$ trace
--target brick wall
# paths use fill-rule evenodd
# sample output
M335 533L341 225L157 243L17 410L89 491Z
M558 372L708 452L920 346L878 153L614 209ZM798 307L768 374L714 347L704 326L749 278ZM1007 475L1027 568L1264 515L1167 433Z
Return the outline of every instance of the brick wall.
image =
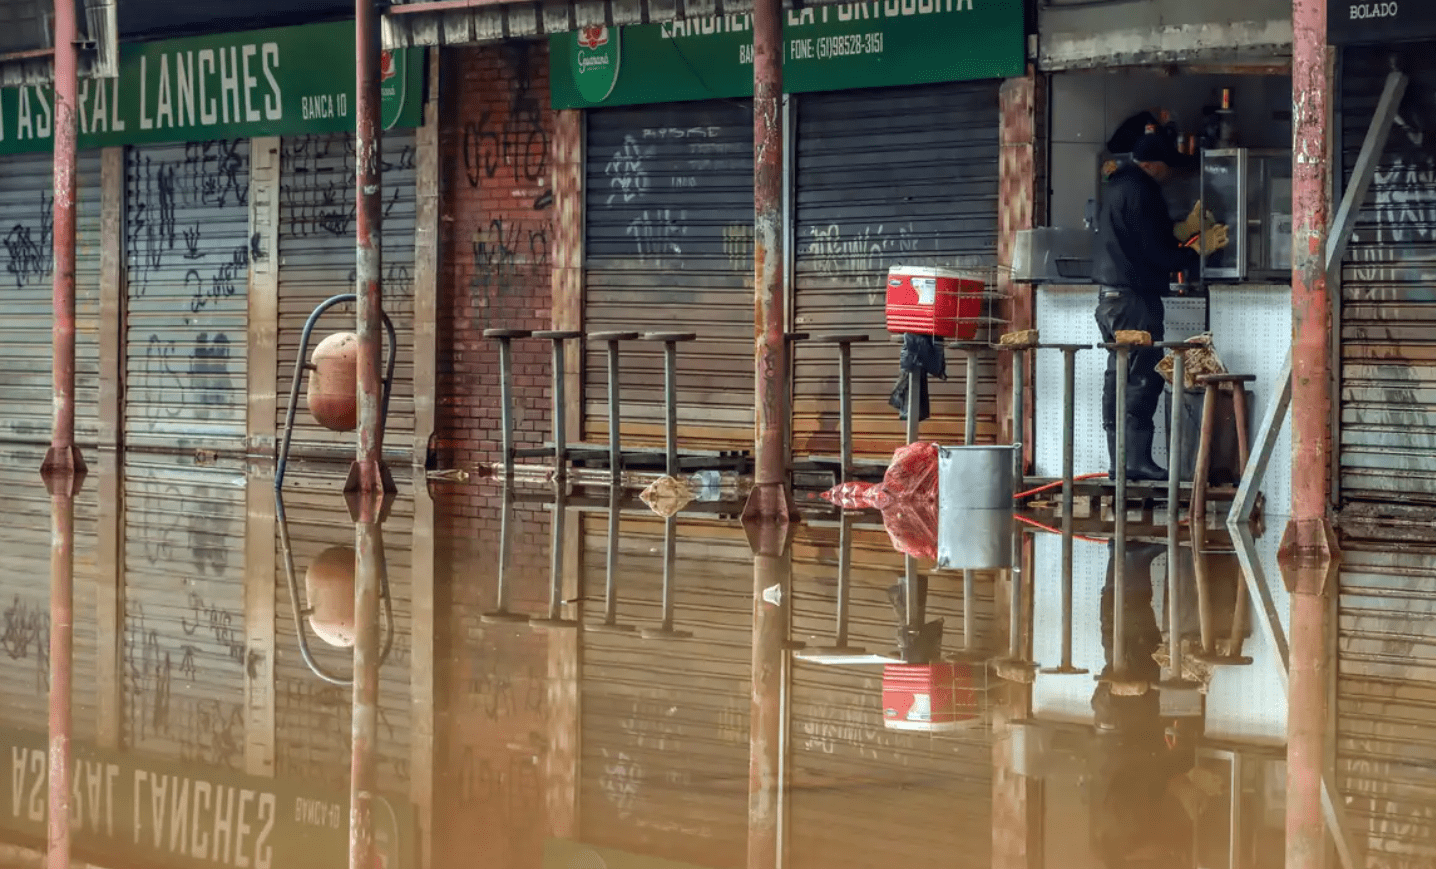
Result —
M441 115L442 263L440 274L438 460L441 467L471 469L476 462L496 460L500 433L498 349L481 337L485 328L543 329L551 326L553 215L552 143L554 134L553 112L549 109L547 44L543 42L518 42L496 46L445 50ZM516 432L520 447L542 445L549 428L549 349L546 343L529 340L514 343Z
M440 132L441 256L438 325L438 392L436 452L439 468L466 468L499 459L501 413L497 347L481 337L484 328L546 329L552 326L553 114L549 108L547 43L535 42L443 50ZM435 866L464 861L514 867L539 865L544 823L541 769L547 637L530 627L484 625L479 616L495 607L502 495L494 483L472 480L464 484L441 484L434 491L439 519L440 598L449 644L438 674L443 702L438 788L446 797L436 819ZM520 507L513 512L510 608L534 616L547 607L550 520L546 510ZM550 433L549 345L531 340L514 342L516 435L519 447L540 446Z

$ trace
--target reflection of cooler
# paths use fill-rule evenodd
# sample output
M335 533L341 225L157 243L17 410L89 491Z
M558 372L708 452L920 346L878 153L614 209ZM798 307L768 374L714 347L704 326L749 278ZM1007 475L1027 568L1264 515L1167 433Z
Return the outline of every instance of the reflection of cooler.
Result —
M981 312L984 289L984 282L968 273L945 269L899 266L889 269L886 299L886 315L887 331L895 333L908 333L969 340L974 337Z
M953 731L973 723L980 717L983 685L974 685L974 675L981 679L986 669L979 664L975 675L973 665L961 663L936 663L932 664L889 664L884 667L883 688L883 714L886 728L897 730L930 731Z

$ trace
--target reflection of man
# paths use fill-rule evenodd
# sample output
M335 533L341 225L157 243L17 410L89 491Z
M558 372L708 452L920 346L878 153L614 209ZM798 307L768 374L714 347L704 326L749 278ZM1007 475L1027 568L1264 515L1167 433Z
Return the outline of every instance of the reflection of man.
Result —
M1114 546L1109 546L1108 570L1101 600L1101 625L1105 666L1092 699L1096 732L1090 812L1090 834L1093 851L1106 868L1168 867L1190 848L1190 822L1169 786L1193 766L1194 754L1185 741L1169 747L1155 684L1161 675L1153 654L1163 642L1153 606L1152 561L1166 550L1162 545L1128 543L1124 568L1123 612L1115 613ZM1114 627L1118 618L1123 622L1123 666L1119 668Z
M1173 273L1197 270L1200 261L1197 251L1179 242L1160 185L1169 179L1174 168L1185 168L1194 158L1177 152L1167 135L1150 131L1136 142L1132 151L1133 163L1114 172L1104 191L1094 247L1093 278L1100 286L1096 320L1104 342L1113 343L1117 331L1141 331L1150 333L1154 342L1164 341L1164 311L1162 296L1168 290ZM1152 461L1153 419L1164 382L1155 369L1163 353L1158 348L1134 348L1127 373L1126 466L1129 480L1166 480L1167 472ZM1115 475L1115 429L1116 353L1109 354L1103 393L1103 424L1108 438L1110 468ZM1211 252L1226 245L1226 227L1218 227L1208 234L1207 249Z

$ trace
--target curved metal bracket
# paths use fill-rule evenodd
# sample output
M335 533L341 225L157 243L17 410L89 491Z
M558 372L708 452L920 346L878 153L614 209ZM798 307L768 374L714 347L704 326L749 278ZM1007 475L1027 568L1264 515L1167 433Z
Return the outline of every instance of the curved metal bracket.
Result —
M305 370L309 343L314 327L321 316L329 309L339 304L357 302L357 295L352 292L333 296L323 302L311 313L304 326L296 358L282 441L277 458L275 481L276 493L282 489L291 443L299 393ZM386 311L382 313L387 339L386 368L379 424L381 440L386 424L397 354L396 330Z
M305 624L305 617L313 611L302 604L282 494L276 490L276 514L294 624L301 656L308 668L322 681L340 687L352 687L353 677L336 676L324 669L313 656ZM386 568L382 573L381 597L384 621L387 627L384 644L379 659L379 666L383 666L391 652L395 633L395 619Z

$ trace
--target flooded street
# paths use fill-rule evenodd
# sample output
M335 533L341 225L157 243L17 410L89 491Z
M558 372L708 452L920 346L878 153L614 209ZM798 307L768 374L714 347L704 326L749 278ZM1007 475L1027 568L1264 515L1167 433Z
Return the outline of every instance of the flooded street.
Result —
M373 770L373 837L388 867L446 864L571 869L594 867L1171 866L1233 869L1282 866L1286 817L1289 597L1276 564L1276 537L1206 533L1196 555L1184 526L1174 586L1163 516L1135 516L1120 552L1107 522L1083 520L1073 544L1071 612L1064 611L1061 536L1021 522L1017 641L1013 644L1010 572L943 570L897 551L880 514L809 505L801 526L744 528L737 504L698 500L666 519L629 493L470 481L419 485L405 473L381 523L356 526L331 466L293 466L279 502L264 468L131 455L121 467L101 459L75 499L72 833L76 858L100 866L346 866L351 774ZM1335 776L1346 829L1370 866L1420 866L1434 853L1429 834L1430 645L1420 590L1436 562L1420 555L1349 552L1341 578L1337 707L1331 711ZM16 449L5 456L10 495L3 503L1 732L11 775L0 801L0 829L12 845L43 845L51 624L47 585L52 501L33 472L40 455ZM371 640L372 723L356 725L353 644L365 642L355 607L356 545L378 553ZM1172 623L1181 637L1181 674L1171 671Z

